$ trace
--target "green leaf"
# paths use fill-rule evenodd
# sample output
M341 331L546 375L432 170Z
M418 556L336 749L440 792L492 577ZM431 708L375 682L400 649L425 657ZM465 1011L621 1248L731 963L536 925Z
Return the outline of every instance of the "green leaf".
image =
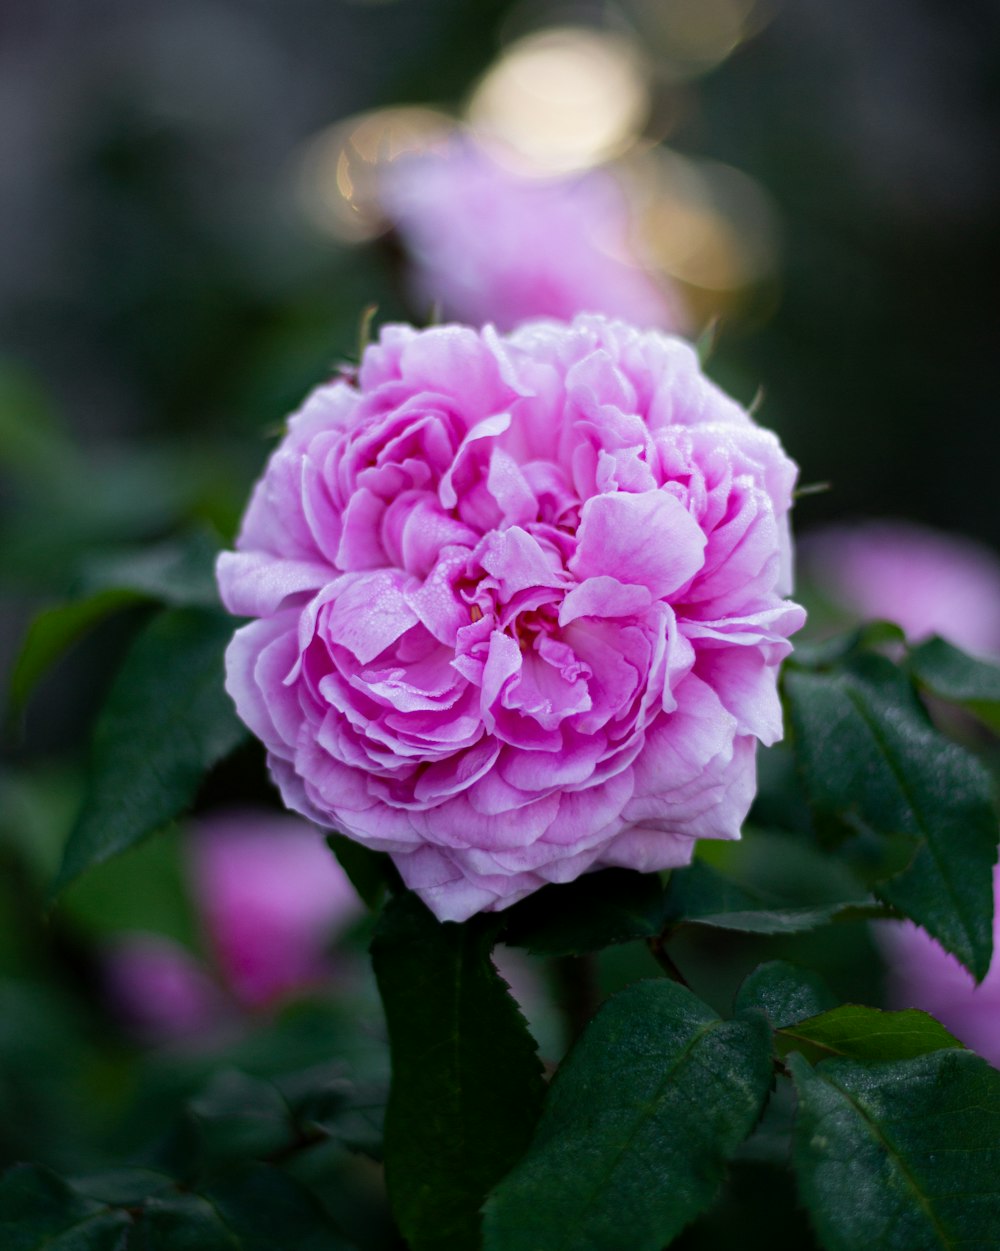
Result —
M81 597L43 609L30 624L12 670L9 697L12 713L19 713L40 678L70 646L107 616L137 603L155 600L174 607L211 607L218 603L213 570L219 542L203 530L178 539L91 559L81 572L78 588Z
M278 1169L264 1165L252 1165L225 1175L202 1191L239 1240L240 1251L272 1251L276 1248L294 1248L298 1251L343 1251L346 1245L341 1235L332 1226L328 1217L306 1189Z
M207 1086L188 1106L186 1116L191 1142L188 1154L196 1157L200 1167L225 1161L267 1157L288 1147L294 1141L295 1131L289 1106L274 1085L234 1069L224 1069L214 1074Z
M836 998L817 973L782 961L772 961L760 965L749 974L738 990L734 1006L736 1013L742 1015L755 1010L763 1013L773 1030L816 1015L836 1005Z
M381 902L388 887L400 884L399 876L387 853L376 852L338 832L327 835L327 843L362 900L370 910L375 911Z
M961 706L976 716L994 731L1000 734L1000 666L969 655L936 635L911 650L908 665L911 674L923 689L944 700Z
M662 925L663 888L657 875L641 874L630 870L613 868L585 875L568 884L547 886L504 912L503 941L508 945L522 947L537 955L578 955L658 933Z
M727 1160L757 1122L767 1098L772 1074L770 1032L762 1016L726 1022L683 986L664 980L637 982L606 1002L581 1036L554 1078L535 1137L527 1154L491 1196L485 1208L484 1251L659 1251L714 1197Z
M110 1209L106 1206L77 1194L56 1175L41 1167L26 1164L13 1166L0 1180L0 1245L7 1251L122 1251L131 1222L127 1213Z
M784 672L784 685L796 752L810 803L819 826L842 833L868 830L889 837L908 836L915 841L911 860L901 871L875 885L876 894L924 927L981 980L989 967L992 949L992 867L995 860L998 827L988 774L972 756L937 733L924 716L906 680L891 663L878 655L865 655L836 671L810 673L793 667Z
M168 610L155 617L136 639L114 681L96 723L91 748L91 765L82 811L70 835L53 891L58 892L88 867L103 862L174 819L192 802L204 773L236 747L247 736L223 687L223 654L234 629L230 618L205 609Z
M393 1069L385 1130L386 1181L398 1225L414 1251L462 1251L479 1247L479 1210L489 1189L510 1169L529 1143L543 1095L541 1066L524 1020L489 959L496 920L479 918L462 925L438 922L413 894L390 899L378 924L372 946L374 966L387 1017Z
M801 1050L809 1059L822 1059L835 1056L871 1061L891 1061L908 1059L945 1048L963 1048L963 1044L936 1020L925 1012L913 1009L891 1012L861 1005L847 1004L797 1021L788 1021L778 1029L779 1051L783 1054L792 1049Z
M692 924L750 933L775 934L803 932L839 920L884 916L885 909L874 900L864 899L817 904L801 907L785 906L741 885L696 859L690 866L673 872L667 891L662 920L669 925Z
M793 1159L801 1196L827 1251L948 1251L996 1248L1000 1229L1000 1073L969 1051L944 1050L894 1063L867 1064L848 1059L823 1061L814 1070L802 1056L791 1055L788 1062L798 1093Z
M139 1224L142 1251L240 1251L245 1244L233 1234L208 1200L196 1194L184 1193L149 1197L142 1207Z

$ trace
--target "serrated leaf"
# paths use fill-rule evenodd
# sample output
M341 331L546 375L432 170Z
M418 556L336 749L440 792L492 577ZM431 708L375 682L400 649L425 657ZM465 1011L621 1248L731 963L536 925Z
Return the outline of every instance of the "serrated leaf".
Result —
M752 1129L762 1111L771 1083L771 1034L762 1016L726 1022L683 986L666 980L635 983L608 1001L587 1027L554 1078L531 1149L486 1202L484 1251L659 1251L714 1197L727 1160Z
M103 862L174 819L190 804L206 771L236 747L247 736L223 687L223 653L232 633L232 620L220 613L193 609L165 611L154 618L135 640L115 678L94 729L88 783L82 810L70 835L53 892L59 891L88 867Z
M79 597L41 610L30 624L12 669L9 693L11 712L19 713L40 678L70 646L107 616L137 603L158 601L172 607L210 607L218 603L213 570L219 543L204 530L140 549L92 558L81 572L78 584Z
M151 1197L142 1206L139 1227L142 1251L242 1251L243 1243L228 1227L209 1201L199 1195L187 1193L175 1193L168 1195Z
M662 922L668 925L693 924L748 933L775 934L803 932L839 920L885 916L885 909L874 900L858 899L796 907L785 906L741 885L698 860L672 874L662 912Z
M798 1095L793 1157L800 1193L826 1251L954 1251L959 1247L983 1251L996 1247L1000 1228L1000 1073L969 1051L943 1050L895 1063L863 1063L853 1060L826 1060L813 1069L803 1057L793 1054L788 1060Z
M931 694L949 702L959 705L975 715L994 731L1000 734L1000 666L983 659L971 656L936 635L911 650L908 662L909 670L920 686Z
M45 1168L24 1164L9 1169L0 1180L0 1245L7 1251L122 1251L132 1222L127 1213L113 1210L102 1204L75 1193L63 1180Z
M631 870L612 868L582 876L569 884L547 886L504 912L503 940L507 945L525 948L533 954L552 956L582 954L658 933L662 925L663 888L657 874L641 874Z
M740 986L735 999L734 1010L739 1016L751 1011L760 1011L766 1018L773 1030L816 1015L836 1005L836 998L817 973L782 961L772 961L760 965L750 973Z
M387 1017L394 1072L385 1122L385 1166L389 1195L399 1227L414 1251L462 1251L479 1247L480 1208L489 1189L508 1171L529 1143L543 1095L541 1066L524 1019L489 960L496 920L479 918L465 924L439 923L416 897L409 893L390 900L378 924L372 946L374 966Z
M981 979L989 968L992 949L992 867L995 860L998 827L988 774L970 754L942 737L925 719L903 675L885 658L869 654L836 671L810 673L794 667L785 671L784 680L795 749L810 802L818 821L845 831L864 829L888 836L909 836L915 840L915 851L905 868L874 886L877 895L925 928Z

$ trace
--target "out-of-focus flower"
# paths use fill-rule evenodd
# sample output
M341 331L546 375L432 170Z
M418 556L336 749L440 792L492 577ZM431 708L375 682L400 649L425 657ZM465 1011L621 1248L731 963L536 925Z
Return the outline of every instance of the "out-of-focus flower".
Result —
M912 640L938 633L956 645L982 655L1000 656L1000 559L987 548L967 538L941 532L909 522L881 521L832 526L808 536L801 549L801 564L808 577L837 606L860 619L885 618L897 622Z
M233 1024L242 1010L256 1010L328 981L333 971L326 952L332 938L360 909L351 885L316 830L297 818L233 809L194 824L189 837L189 874L193 899L217 976L181 945L161 935L141 933L123 935L109 948L104 965L105 986L111 1003L141 1038L158 1042L208 1037Z
M530 318L549 317L568 320L579 312L598 312L625 319L642 327L679 330L685 319L676 295L650 275L635 247L628 205L621 186L606 169L562 177L529 177L499 163L484 149L469 139L453 143L447 153L402 157L385 168L380 185L383 211L394 224L410 260L410 284L415 302L425 308L438 303L446 316L477 325L492 322L506 330Z
M443 920L503 908L540 887L609 864L651 870L687 863L697 838L736 838L755 789L755 744L782 735L775 674L805 614L783 597L790 588L789 510L795 469L776 439L703 376L689 344L598 317L580 316L570 325L531 322L505 338L452 325L423 331L390 325L364 355L355 386L339 379L317 390L295 416L250 500L235 552L220 556L217 578L228 609L256 620L238 630L227 652L227 686L245 723L266 743L273 775L289 807L392 855L404 879Z
M898 622L913 641L937 632L957 646L985 656L1000 656L1000 561L990 550L971 540L906 522L875 522L829 527L810 537L802 546L802 563L812 581L836 606L861 619L885 618ZM988 975L978 987L971 975L924 931L909 922L880 924L874 928L887 962L887 996L891 1007L917 1007L933 1014L963 1041L1000 1066L1000 955L994 958ZM995 872L995 943L1000 949L1000 866Z

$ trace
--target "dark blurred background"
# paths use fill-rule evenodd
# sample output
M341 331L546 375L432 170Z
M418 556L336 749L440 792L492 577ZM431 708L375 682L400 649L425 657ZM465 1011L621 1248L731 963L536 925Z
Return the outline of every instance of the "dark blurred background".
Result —
M841 517L907 517L1000 545L995 389L1000 190L994 154L1000 116L1000 7L986 0L949 5L928 0L619 0L618 4L505 3L499 0L6 0L0 8L0 561L3 671L34 608L70 593L87 559L205 522L227 540L285 414L338 363L355 356L362 310L377 302L379 319L422 316L402 298L396 252L374 239L349 243L331 202L325 219L302 189L324 135L335 156L339 123L371 110L421 104L461 116L479 79L520 37L552 25L592 25L644 57L644 116L629 140L640 155L657 157L662 181L648 187L655 252L690 304L693 331L719 313L722 331L708 370L746 404L763 387L762 421L776 428L808 482L832 484L797 505L801 533ZM41 982L82 977L80 933L152 925L184 941L192 925L171 834L70 892L63 916L76 931L66 941L25 904L50 875L79 801L84 735L137 617L125 612L99 625L39 685L0 772L0 866L11 882L0 898L0 975L0 1054L22 1093L0 1086L12 1153L75 1161L75 1138L90 1132L74 1109L116 1107L126 1096L121 1051L110 1055ZM863 931L826 955L837 990L875 999L878 972ZM710 945L683 954L724 1000L739 976ZM87 1087L39 1120L37 1094L50 1079ZM684 1245L707 1246L729 1218L728 1198ZM677 211L669 179L679 170L704 191ZM786 1233L768 1245L808 1246L800 1218ZM687 252L670 232L685 222L702 243ZM32 983L42 946L56 952ZM330 1023L324 1018L315 1049L328 1048ZM262 760L251 765L265 803Z

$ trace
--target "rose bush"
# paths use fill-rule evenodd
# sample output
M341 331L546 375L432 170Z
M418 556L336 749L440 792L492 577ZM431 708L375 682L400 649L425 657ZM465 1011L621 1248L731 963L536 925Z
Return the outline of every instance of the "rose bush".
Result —
M479 325L489 321L506 330L529 318L550 317L568 320L584 310L619 317L642 326L670 330L682 329L686 320L679 296L662 281L655 281L636 247L627 198L611 173L599 169L563 177L530 177L503 166L471 139L454 143L446 153L406 157L388 165L381 177L380 204L402 242L409 263L408 282L415 305L424 309L438 303L446 317Z
M234 552L220 556L217 579L228 610L255 619L237 631L227 653L227 686L242 718L268 748L270 768L288 807L393 856L403 878L443 920L501 908L542 886L609 864L652 870L687 863L697 838L736 838L754 792L755 743L781 737L775 673L805 615L790 601L789 511L795 468L775 438L703 376L692 348L681 340L591 315L570 324L532 323L501 339L492 329L387 327L365 353L355 382L342 378L316 390L294 417L251 498Z

